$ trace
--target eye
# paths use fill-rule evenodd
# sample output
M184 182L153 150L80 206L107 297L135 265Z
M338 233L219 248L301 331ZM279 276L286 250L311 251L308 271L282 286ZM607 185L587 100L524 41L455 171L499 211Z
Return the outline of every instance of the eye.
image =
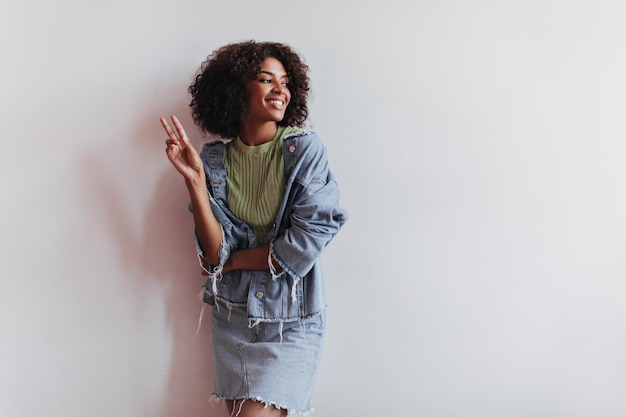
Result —
M271 79L263 78L258 80L260 81L258 82L265 83L271 83L272 81Z

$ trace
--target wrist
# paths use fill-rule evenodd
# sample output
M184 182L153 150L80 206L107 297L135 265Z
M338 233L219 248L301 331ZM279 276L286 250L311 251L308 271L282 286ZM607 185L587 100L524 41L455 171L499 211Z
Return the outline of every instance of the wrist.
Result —
M224 273L237 269L235 266L236 251L232 251L234 252L231 252L230 256L224 264L223 269Z
M206 190L206 180L203 172L197 176L191 177L192 178L185 177L185 184L190 191L198 189Z

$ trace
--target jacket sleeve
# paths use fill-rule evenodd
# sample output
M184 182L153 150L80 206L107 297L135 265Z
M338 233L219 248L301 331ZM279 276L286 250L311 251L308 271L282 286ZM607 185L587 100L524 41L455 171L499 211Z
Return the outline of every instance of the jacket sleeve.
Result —
M271 243L270 253L283 270L297 280L302 279L311 269L323 250L332 239L347 219L347 212L339 207L339 190L336 182L328 167L325 148L321 144L316 148L310 151L304 163L306 174L295 179L290 192L288 221L285 229Z
M214 186L211 182L211 178L212 180L209 158L212 153L217 155L216 159L220 161L223 150L223 146L217 142L204 145L200 155L203 162L207 181L207 194L212 212L220 225L222 242L218 253L219 261L218 265L211 265L205 255L200 245L197 235L194 229L194 238L198 259L201 267L208 275L213 285L213 292L217 294L216 282L221 276L223 267L230 255L230 242L232 238L232 232L233 226L211 192ZM192 211L192 206L190 202L188 210Z

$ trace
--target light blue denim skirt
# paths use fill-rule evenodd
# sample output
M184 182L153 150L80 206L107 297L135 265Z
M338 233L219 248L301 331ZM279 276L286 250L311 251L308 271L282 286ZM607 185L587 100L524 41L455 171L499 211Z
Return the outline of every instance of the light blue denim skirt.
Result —
M227 306L218 300L212 309L212 336L215 394L217 398L233 400L245 399L259 401L265 404L288 410L290 415L307 413L312 410L311 398L317 372L325 326L325 311L297 321L271 322L249 322L246 306Z

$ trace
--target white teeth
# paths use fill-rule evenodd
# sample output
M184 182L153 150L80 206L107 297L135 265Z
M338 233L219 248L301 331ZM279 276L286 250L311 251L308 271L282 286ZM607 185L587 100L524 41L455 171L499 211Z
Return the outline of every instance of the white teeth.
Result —
M280 100L268 100L269 103L274 106L280 109L282 109L284 105L284 102Z

